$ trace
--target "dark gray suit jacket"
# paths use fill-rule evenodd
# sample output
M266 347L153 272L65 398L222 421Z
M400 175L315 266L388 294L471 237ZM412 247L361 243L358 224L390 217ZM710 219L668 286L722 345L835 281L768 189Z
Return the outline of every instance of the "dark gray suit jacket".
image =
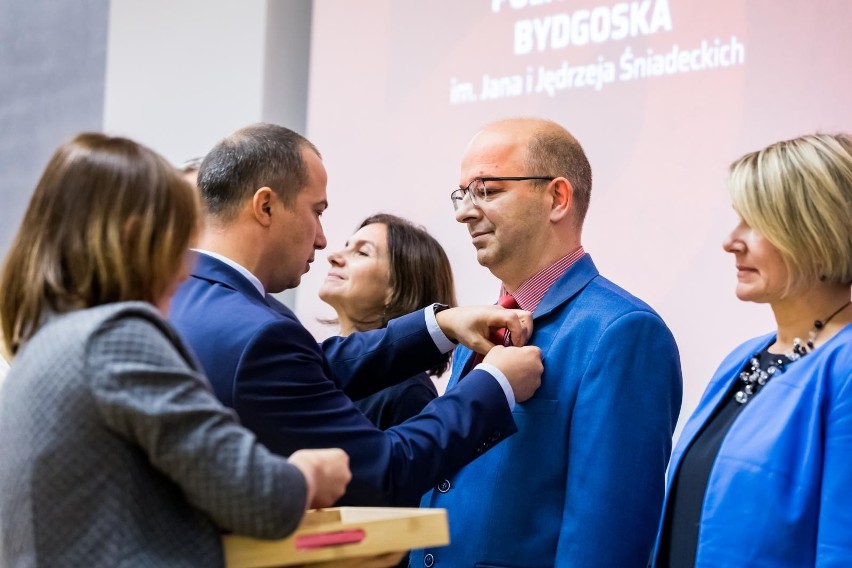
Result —
M238 424L233 412L221 406L180 338L148 303L123 303L82 310L51 318L17 354L0 392L0 566L222 566L220 530L267 538L282 537L295 529L305 507L306 483L298 469L258 444L254 436Z

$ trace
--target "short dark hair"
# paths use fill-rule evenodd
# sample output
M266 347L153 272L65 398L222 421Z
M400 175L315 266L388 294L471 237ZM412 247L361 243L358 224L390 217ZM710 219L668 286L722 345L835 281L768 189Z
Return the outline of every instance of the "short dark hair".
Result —
M577 221L581 226L587 213L590 201L592 186L592 173L590 164L580 143L564 128L552 121L543 121L546 125L531 136L527 149L526 164L530 175L564 176L572 185L574 192L573 199L576 207Z
M285 127L267 123L258 123L240 129L218 142L201 163L198 176L198 186L207 213L225 222L232 220L243 202L261 187L269 187L280 197L287 206L291 206L297 195L307 183L308 173L302 154L306 147L320 156L319 152L313 144L301 135Z
M452 270L449 260L440 243L422 227L395 215L384 213L378 213L367 218L360 224L359 229L372 224L384 224L387 228L387 242L389 262L391 297L381 319L381 327L385 327L389 320L415 311L435 303L440 303L452 306L457 306ZM449 353L443 361L429 372L436 377L446 371L449 361Z

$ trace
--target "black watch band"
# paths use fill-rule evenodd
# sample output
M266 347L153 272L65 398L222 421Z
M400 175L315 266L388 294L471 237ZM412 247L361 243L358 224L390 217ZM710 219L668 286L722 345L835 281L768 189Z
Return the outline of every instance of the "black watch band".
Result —
M432 306L436 317L439 312L449 309L450 307L449 305L440 303L434 303ZM447 338L453 343L457 345L459 341Z
M440 312L446 310L450 308L450 306L446 304L436 303L435 302L432 306L434 311L435 316L436 315Z

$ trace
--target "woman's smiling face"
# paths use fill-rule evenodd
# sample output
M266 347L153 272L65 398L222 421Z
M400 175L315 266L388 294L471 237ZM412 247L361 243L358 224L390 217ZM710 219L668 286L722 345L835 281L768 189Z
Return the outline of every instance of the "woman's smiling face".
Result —
M320 298L334 308L341 322L348 320L355 322L370 322L380 320L392 293L390 282L390 262L387 241L387 226L381 223L375 223L363 227L353 234L341 250L329 254L328 259L331 266L327 276L319 291Z

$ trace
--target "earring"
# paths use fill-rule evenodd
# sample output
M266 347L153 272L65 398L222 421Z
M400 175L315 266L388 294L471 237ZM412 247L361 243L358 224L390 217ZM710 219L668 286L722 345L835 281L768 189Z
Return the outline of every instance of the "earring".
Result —
M828 279L827 275L823 274L822 273L819 277L819 281L822 282L826 282Z

